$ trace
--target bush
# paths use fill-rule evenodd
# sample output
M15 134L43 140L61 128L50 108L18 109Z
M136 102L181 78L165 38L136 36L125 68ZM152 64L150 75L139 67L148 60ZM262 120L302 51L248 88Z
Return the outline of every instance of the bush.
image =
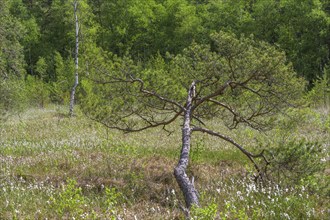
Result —
M314 186L318 174L322 173L325 168L325 150L321 144L317 143L313 143L302 141L298 142L292 141L284 145L278 147L269 149L268 153L270 154L271 158L271 162L268 173L270 174L271 179L279 183L291 185L300 185L303 181L306 185L306 181L310 183L307 185Z
M67 185L64 187L62 192L56 196L55 196L50 199L54 202L52 204L58 215L62 217L65 216L79 216L84 213L83 206L85 203L85 198L82 193L82 189L81 188L77 186L77 182L76 181L72 179L68 179L67 181Z
M326 70L323 76L319 78L314 82L314 86L312 90L307 94L307 97L306 97L309 103L316 107L321 106L323 106L330 107L330 70Z
M49 104L50 100L49 97L50 93L49 89L49 85L45 83L41 80L32 76L29 75L26 80L26 85L27 85L26 89L26 93L29 100L29 104L33 106L44 107L48 104Z
M191 218L193 219L204 220L208 220L215 219L217 215L217 211L218 207L217 204L213 203L212 203L209 205L204 207L204 208L193 206L192 205L191 212Z
M115 188L107 188L105 189L106 197L106 201L105 201L107 208L106 213L110 214L110 216L109 218L114 220L118 219L115 217L118 216L118 211L117 213L116 206L118 205L118 201L122 196L122 194L118 192Z
M9 79L5 80L0 80L0 119L5 119L9 113L14 113L21 112L24 108L26 105L26 95L24 89L24 85L22 81L17 79Z

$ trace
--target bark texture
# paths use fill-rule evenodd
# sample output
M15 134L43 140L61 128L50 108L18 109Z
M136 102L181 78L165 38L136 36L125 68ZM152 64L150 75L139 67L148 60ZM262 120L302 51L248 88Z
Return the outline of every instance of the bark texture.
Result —
M76 89L78 85L79 81L78 69L79 65L78 61L79 47L79 24L77 12L77 8L78 4L77 0L73 3L74 8L75 26L75 77L74 84L72 88L70 96L70 100L69 115L73 117L75 99L75 95Z
M190 181L186 173L187 165L188 167L190 148L191 138L191 134L192 130L190 124L191 122L192 104L193 97L195 93L195 82L193 82L189 89L188 94L187 101L184 114L184 122L182 130L182 148L179 161L177 165L174 170L174 174L177 182L184 196L187 209L190 209L192 205L200 206L199 205L198 193L194 186L193 179Z

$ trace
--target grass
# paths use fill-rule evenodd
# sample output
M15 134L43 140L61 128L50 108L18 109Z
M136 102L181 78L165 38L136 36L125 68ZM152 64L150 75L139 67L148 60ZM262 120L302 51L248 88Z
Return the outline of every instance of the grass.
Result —
M75 118L66 117L67 109L61 106L50 106L44 109L31 109L18 116L13 116L0 125L0 219L114 219L118 217L125 219L183 219L184 217L180 209L183 199L173 176L173 169L177 162L180 150L180 123L167 128L175 132L170 136L160 128L139 133L127 134L108 130L96 123L87 119L79 112ZM226 142L204 135L195 135L193 139L189 174L194 176L197 189L199 190L202 208L193 211L192 218L201 219L211 216L217 219L323 219L330 213L327 204L329 197L329 190L324 187L320 189L308 187L317 179L289 187L279 184L258 185L250 179L253 170L247 159L238 151ZM323 157L329 171L328 157L330 122L328 110L313 110L289 111L291 118L279 118L277 127L271 132L261 133L245 128L241 128L235 131L230 131L220 124L210 121L211 126L232 137L251 151L258 151L265 147L277 145L294 139L320 142L325 149ZM323 179L323 186L327 185L330 173L319 173L319 177Z

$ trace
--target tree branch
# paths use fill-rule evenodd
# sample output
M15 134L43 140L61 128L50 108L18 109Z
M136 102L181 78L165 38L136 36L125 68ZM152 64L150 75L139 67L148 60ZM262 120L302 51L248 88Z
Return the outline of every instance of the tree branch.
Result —
M198 127L194 127L193 129L192 127L192 132L197 131L204 133L210 134L210 135L218 137L232 144L238 148L243 154L245 154L254 165L254 166L258 173L258 176L263 177L263 172L255 161L254 158L257 158L262 157L266 163L267 166L270 163L264 155L264 151L256 155L252 154L239 144L229 137L216 132L205 128Z
M88 118L94 121L98 122L102 124L106 127L111 129L115 129L121 131L125 133L138 132L152 128L158 127L161 126L165 127L164 126L168 125L174 121L180 116L183 111L181 110L170 119L165 121L157 122L154 123L150 122L149 121L149 125L141 127L141 128L134 129L127 125L126 127L122 127L115 125L110 125L105 122L104 121L95 119L86 115ZM141 118L141 115L139 115L137 116ZM118 123L113 123L116 124ZM134 112L133 114L135 114Z
M172 100L162 96L153 91L149 91L144 88L144 84L143 80L142 80L138 78L135 78L131 77L132 81L131 81L132 83L136 82L140 83L140 90L142 93L156 97L160 100L166 102L173 104L183 110L185 109L181 104Z
M230 85L231 81L227 81L227 82L218 88L215 92L208 95L197 100L195 104L192 108L192 112L200 105L206 101L212 98L222 94L226 88Z
M128 79L114 78L112 80L104 81L92 79L95 82L99 84L106 84L125 83L139 83L140 85L140 89L139 87L140 92L150 96L153 96L160 100L165 102L170 103L178 107L182 110L181 112L185 110L184 106L179 103L175 101L162 96L153 91L146 90L144 87L144 83L142 79L132 77L132 76L129 77L132 79Z

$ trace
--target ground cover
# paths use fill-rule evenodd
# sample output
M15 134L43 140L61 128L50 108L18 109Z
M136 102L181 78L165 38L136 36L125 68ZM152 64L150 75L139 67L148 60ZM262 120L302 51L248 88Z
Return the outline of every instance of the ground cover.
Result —
M173 169L176 164L180 149L180 124L167 128L173 132L170 136L160 128L140 133L126 134L106 129L78 112L76 117L70 118L66 116L67 109L61 106L50 106L43 109L31 109L19 115L12 116L0 125L0 219L7 219L132 219L184 219L181 208L183 200L173 175ZM219 124L211 124L233 137L241 144L253 151L264 149L278 149L291 143L313 143L323 149L304 158L305 162L302 166L315 167L320 164L326 168L293 182L281 175L281 183L275 177L273 183L263 184L254 182L251 176L254 171L252 166L244 156L232 146L215 138L201 135L194 137L193 141L189 174L194 176L196 187L199 191L202 208L192 210L192 219L324 219L330 214L327 204L329 200L329 165L328 160L330 122L329 109L305 109L288 111L288 117L278 118L277 126L270 132L260 133L243 127L235 131L231 131ZM316 164L307 162L311 159L315 158L321 162Z

